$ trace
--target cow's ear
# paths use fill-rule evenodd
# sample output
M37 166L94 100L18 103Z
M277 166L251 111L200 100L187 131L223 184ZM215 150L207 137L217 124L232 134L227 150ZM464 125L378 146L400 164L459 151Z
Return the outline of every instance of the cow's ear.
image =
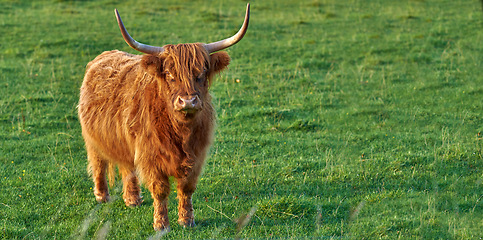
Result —
M230 62L230 58L227 52L217 52L210 55L211 61L211 67L210 65L211 72L215 74L223 70L228 66Z
M143 55L142 60L142 65L146 70L148 73L154 76L161 76L162 72L164 71L163 68L163 62L162 57L149 54L145 55Z

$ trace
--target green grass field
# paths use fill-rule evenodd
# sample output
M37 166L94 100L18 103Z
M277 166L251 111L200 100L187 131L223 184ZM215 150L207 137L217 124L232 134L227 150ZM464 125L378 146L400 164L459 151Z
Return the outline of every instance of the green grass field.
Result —
M118 8L131 35L139 41L153 45L187 42L208 42L222 39L236 32L243 20L246 1L129 0L123 1L44 1L0 0L0 239L141 239L165 237L176 239L264 238L299 239L481 239L483 235L482 177L483 161L483 15L481 2L477 0L410 0L404 1L362 0L252 1L250 27L244 39L228 51L232 59L231 67L218 77L212 88L218 115L216 138L194 197L196 229L184 229L176 224L177 206L174 189L169 200L172 231L165 236L157 235L152 228L152 200L148 191L143 187L144 204L136 208L125 208L119 180L111 190L113 201L97 205L92 190L93 184L86 171L87 161L76 110L79 92L86 64L103 51L117 49L135 53L122 39L114 15L114 8Z

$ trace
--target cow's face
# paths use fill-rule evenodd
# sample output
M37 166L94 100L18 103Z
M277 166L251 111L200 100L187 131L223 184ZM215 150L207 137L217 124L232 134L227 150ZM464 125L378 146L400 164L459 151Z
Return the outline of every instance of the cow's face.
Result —
M149 71L155 71L155 75L159 78L161 95L168 101L168 108L176 120L183 122L190 121L196 117L206 104L210 104L211 99L208 91L213 75L226 68L229 63L230 59L226 52L219 52L209 55L201 44L179 44L177 45L170 45L164 46L165 50L160 56L148 55L144 56L144 62Z

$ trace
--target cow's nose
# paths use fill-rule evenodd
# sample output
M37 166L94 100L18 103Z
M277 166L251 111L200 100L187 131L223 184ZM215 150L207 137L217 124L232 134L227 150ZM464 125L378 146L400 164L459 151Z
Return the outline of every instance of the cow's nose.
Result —
M180 110L183 111L183 110L188 111L197 110L201 109L201 102L198 95L191 95L184 97L178 96L175 103L176 110Z

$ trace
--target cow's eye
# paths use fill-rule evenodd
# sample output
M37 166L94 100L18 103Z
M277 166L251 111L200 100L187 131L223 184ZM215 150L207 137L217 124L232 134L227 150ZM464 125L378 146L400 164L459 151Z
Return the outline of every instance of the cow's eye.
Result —
M175 80L175 79L171 73L169 71L165 71L165 77L167 81L169 81L174 82Z
M199 83L203 82L205 79L206 70L204 71L199 75L196 77L196 81Z

